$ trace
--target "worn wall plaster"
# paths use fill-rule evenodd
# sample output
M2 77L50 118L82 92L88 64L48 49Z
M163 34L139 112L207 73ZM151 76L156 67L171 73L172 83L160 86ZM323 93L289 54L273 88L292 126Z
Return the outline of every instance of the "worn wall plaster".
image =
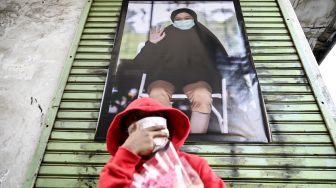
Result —
M0 7L0 145L0 156L1 160L0 167L0 187L12 188L21 187L28 166L36 147L42 127L42 122L54 94L62 68L64 63L78 23L80 15L86 1L58 0L51 1L43 0L1 0Z
M336 15L336 0L325 0L321 1L311 0L290 0L293 6L293 7L307 38L312 49L315 47L318 42L320 36L325 32L327 27L333 26L335 21ZM333 31L336 31L336 24L333 28ZM333 36L328 33L328 38Z

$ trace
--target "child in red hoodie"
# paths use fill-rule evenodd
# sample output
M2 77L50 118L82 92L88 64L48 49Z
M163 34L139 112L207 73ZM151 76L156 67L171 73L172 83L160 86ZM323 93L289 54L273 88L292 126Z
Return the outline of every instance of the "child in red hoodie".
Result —
M154 99L148 98L142 98L134 101L122 112L116 115L109 128L107 135L107 148L112 157L104 167L100 175L99 184L99 188L112 187L129 187L132 183L134 173L140 172L143 163L147 161L152 156L155 145L154 138L163 137L168 137L167 133L164 131L165 127L161 125L154 126L146 129L142 129L135 122L143 118L151 116L164 116L167 120L167 127L170 135L169 140L171 141L180 157L184 157L189 163L194 170L198 173L205 187L223 188L225 185L223 181L218 177L217 177L209 166L206 160L198 156L179 151L180 147L182 146L188 135L190 130L190 125L188 117L182 112L177 109L164 106Z

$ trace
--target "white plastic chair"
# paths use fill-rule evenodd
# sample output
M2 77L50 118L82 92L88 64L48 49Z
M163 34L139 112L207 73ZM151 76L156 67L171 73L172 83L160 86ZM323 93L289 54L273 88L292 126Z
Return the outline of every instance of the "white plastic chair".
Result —
M222 99L222 115L212 104L212 111L215 115L217 118L221 133L228 133L227 108L227 104L226 85L226 80L224 79L222 79L222 93L214 93L212 94L212 98L217 98ZM139 89L138 98L144 97L148 97L149 96L147 93L143 93L146 79L146 73L143 73ZM172 99L187 99L187 96L184 94L173 94L172 97Z

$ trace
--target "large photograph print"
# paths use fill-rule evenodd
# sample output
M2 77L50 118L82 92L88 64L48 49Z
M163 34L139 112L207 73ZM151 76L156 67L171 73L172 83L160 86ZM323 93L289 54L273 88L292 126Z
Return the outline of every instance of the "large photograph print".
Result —
M123 110L129 103L138 98L145 97L155 98L163 104L179 109L189 116L191 124L191 133L187 140L194 141L215 141L266 142L270 141L270 137L267 118L258 80L250 55L250 51L246 38L239 4L235 1L125 1L123 6L112 58L104 91L95 138L99 140L105 139L107 130L114 116Z

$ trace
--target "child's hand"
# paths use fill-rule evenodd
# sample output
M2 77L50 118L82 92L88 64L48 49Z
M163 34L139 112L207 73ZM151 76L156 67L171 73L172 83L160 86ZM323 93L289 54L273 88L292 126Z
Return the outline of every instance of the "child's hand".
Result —
M155 146L154 144L154 140L152 140L156 137L168 137L167 133L160 130L164 130L164 126L158 125L144 129L143 129L138 125L134 123L128 128L129 136L126 140L124 144L122 146L128 149L132 152L140 156L147 156L151 155Z

